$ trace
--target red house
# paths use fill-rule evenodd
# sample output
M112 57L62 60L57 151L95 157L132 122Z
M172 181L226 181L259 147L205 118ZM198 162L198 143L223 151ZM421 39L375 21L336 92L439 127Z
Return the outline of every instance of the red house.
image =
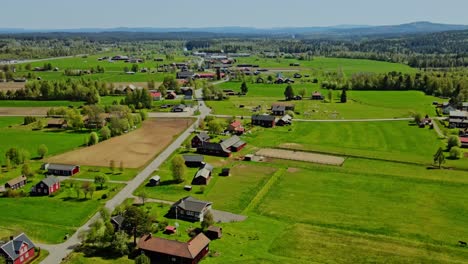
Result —
M204 256L206 256L209 251L209 246L210 240L202 233L200 233L187 242L181 242L152 236L151 234L142 236L139 240L138 245L138 249L143 253L150 258L152 263L167 263L190 264L196 264L200 262Z
M160 92L152 91L151 90L150 94L154 102L155 101L159 101L163 99L162 96L162 94Z
M58 178L53 176L48 176L48 177L44 179L32 188L32 192L37 195L49 195L59 190L60 188L60 182Z
M228 131L234 134L239 135L243 134L245 131L244 127L242 125L241 121L237 120L235 120L228 126L227 131Z
M47 174L51 175L62 176L72 176L80 172L80 167L77 165L57 164L49 163L43 164L43 169L47 170Z
M15 237L10 237L10 241L0 245L0 258L5 258L7 264L19 264L26 263L31 260L34 256L35 252L35 246L33 242L23 233Z

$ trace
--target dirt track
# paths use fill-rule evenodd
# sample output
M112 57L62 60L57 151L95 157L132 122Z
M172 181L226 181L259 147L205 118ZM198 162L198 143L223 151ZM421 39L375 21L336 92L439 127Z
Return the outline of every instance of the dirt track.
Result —
M0 91L4 91L5 92L9 90L14 91L22 89L25 87L25 82L0 82Z
M331 165L335 165L339 166L343 164L345 160L343 157L334 156L321 154L311 153L298 151L277 149L262 149L257 151L256 155L261 156L280 159L293 160L309 162L316 163Z
M127 168L138 168L144 165L167 146L171 143L174 138L192 124L193 120L189 119L151 119L144 122L143 126L135 131L118 137L113 138L93 146L83 148L55 156L47 160L50 162L81 165L96 166L109 166L111 160L114 160L117 166L123 161L123 166Z

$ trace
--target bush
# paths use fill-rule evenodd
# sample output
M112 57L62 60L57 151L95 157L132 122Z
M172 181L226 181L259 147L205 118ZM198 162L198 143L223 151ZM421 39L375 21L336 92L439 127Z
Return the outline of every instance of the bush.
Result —
M452 147L461 147L461 143L459 137L455 135L450 135L452 136L449 136L447 144L447 149L450 150L451 150Z
M96 132L91 132L90 135L88 142L88 146L94 145L98 143L99 142L99 138Z
M107 200L108 196L105 192L103 195L102 193L101 199L105 200L106 198Z
M451 148L450 151L449 157L452 159L458 159L462 158L463 154L462 150L458 147L455 146Z
M104 126L99 132L102 139L105 140L109 139L111 136L111 130L106 126Z
M24 120L23 124L25 125L28 125L37 121L37 118L35 117L30 116L26 116L25 118L24 116Z

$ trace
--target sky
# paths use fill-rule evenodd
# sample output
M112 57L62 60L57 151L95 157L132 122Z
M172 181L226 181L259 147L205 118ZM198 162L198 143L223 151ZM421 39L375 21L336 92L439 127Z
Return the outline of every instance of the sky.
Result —
M468 0L462 0L311 0L168 0L52 0L4 0L1 5L0 28L57 29L92 28L137 27L209 27L236 26L266 28L279 27L326 26L343 25L392 25L418 21L427 21L452 24L463 24L468 25Z

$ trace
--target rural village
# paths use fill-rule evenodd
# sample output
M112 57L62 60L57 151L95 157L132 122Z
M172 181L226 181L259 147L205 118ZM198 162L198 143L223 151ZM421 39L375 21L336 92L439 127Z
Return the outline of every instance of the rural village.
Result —
M111 263L413 263L468 263L468 203L466 199L468 180L468 81L465 66L444 71L440 67L426 68L388 61L312 54L276 40L234 40L214 39L208 42L196 40L154 40L100 43L99 50L55 58L16 60L3 57L0 66L0 264L42 263L46 264Z

